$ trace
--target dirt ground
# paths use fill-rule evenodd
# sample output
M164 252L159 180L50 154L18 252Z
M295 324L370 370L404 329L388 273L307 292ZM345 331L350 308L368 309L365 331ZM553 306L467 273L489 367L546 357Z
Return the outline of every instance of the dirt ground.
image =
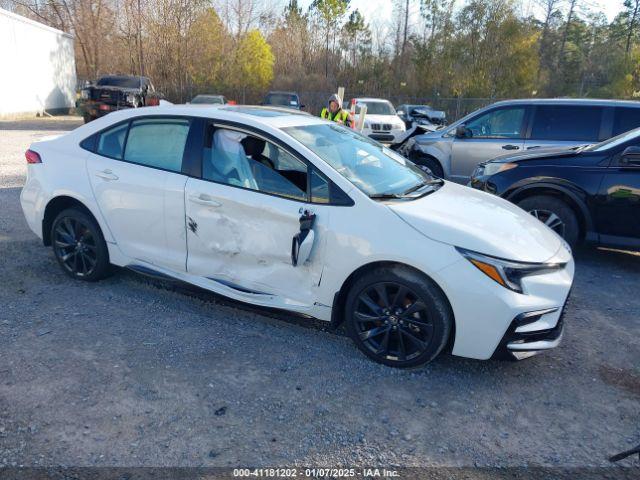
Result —
M264 466L306 465L499 466L608 466L607 456L640 444L640 255L585 247L576 251L577 273L562 346L521 363L468 360L446 355L419 371L398 371L369 362L343 335L323 329L318 322L259 311L198 291L192 291L123 271L96 285L73 281L62 273L51 252L27 229L18 200L26 169L23 152L33 140L80 125L77 117L0 123L0 466L68 465L73 466ZM623 464L637 465L637 457Z

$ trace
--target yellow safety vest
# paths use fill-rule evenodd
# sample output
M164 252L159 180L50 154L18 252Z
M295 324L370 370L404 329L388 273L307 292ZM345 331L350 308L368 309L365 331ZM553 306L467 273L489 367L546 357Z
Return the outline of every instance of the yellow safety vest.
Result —
M345 125L348 125L349 117L349 113L341 109L339 110L332 116L331 112L325 107L321 112L321 118L326 119L340 123L340 122Z

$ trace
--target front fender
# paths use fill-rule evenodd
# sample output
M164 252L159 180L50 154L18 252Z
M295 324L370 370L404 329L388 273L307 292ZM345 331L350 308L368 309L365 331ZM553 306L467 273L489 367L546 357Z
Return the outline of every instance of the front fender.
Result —
M539 190L554 191L565 195L571 199L578 208L585 222L586 231L593 231L593 220L590 212L587 206L587 193L578 186L566 180L560 178L546 177L537 177L535 178L529 178L521 180L515 183L500 196L514 203L520 197L527 192L534 190Z
M451 156L447 154L440 149L432 145L422 145L416 141L415 142L412 150L412 154L425 155L435 158L439 162L443 169L446 178L450 177L451 169Z

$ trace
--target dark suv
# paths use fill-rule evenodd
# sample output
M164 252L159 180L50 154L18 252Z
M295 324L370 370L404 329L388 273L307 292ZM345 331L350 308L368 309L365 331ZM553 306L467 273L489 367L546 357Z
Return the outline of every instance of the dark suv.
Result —
M300 103L300 99L298 94L294 92L272 91L266 95L260 105L267 106L284 107L298 110L302 110L305 106Z
M86 86L81 90L77 105L79 112L83 117L86 123L113 111L128 108L134 108L144 106L158 105L161 95L156 92L149 78L140 76L107 75L102 77L93 85Z
M624 248L640 249L640 127L601 143L566 149L542 149L503 156L479 165L472 176L470 186L501 196L518 205L548 225L572 245L583 239L589 242Z

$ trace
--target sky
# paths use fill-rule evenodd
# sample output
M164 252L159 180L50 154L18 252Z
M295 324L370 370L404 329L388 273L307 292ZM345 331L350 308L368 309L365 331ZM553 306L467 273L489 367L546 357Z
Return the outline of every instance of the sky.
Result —
M392 0L351 0L351 10L359 9L369 23L384 23L392 19L393 5ZM622 9L624 0L582 0L582 4L588 4L593 10L600 9L607 16L610 22ZM523 0L523 6L525 13L530 9L534 14L540 18L543 13L536 6L536 0ZM311 0L303 0L299 3L305 8L313 1ZM412 15L417 17L419 13L417 6L413 10ZM457 1L462 5L464 1Z

